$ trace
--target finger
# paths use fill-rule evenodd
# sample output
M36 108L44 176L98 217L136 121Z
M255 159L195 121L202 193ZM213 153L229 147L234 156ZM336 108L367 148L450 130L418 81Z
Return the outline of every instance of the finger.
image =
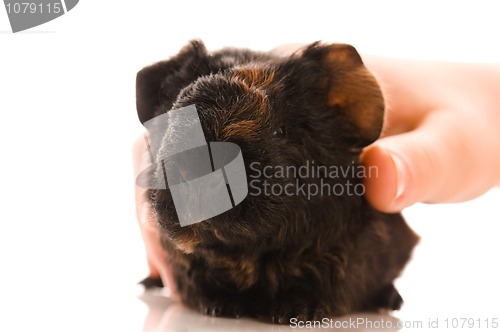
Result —
M147 189L139 186L135 183L135 190L136 212L143 240L145 244L149 272L151 277L161 277L164 284L175 296L175 292L172 273L167 260L167 255L163 249L159 237L159 231L157 221L152 209L147 193ZM133 149L134 179L150 165L149 154L147 148L147 141L145 137L141 136L136 141Z
M177 296L171 268L168 262L167 254L161 244L159 237L159 231L156 220L149 204L144 204L141 209L138 219L140 224L141 234L145 244L147 257L148 266L149 268L151 277L160 277L163 283L170 292L170 296L176 300Z
M135 184L135 192L136 214L139 224L142 236L146 246L146 252L148 261L148 265L150 272L150 276L157 277L160 275L158 268L161 262L159 261L163 258L158 249L159 243L157 239L158 235L157 231L156 220L153 214L147 195L147 190ZM147 142L144 136L140 136L136 141L133 148L134 180L147 167L148 163Z
M480 138L470 135L468 126L475 126L473 119L462 117L456 112L436 111L427 117L422 125L417 129L404 134L387 137L379 140L364 151L361 158L363 163L368 167L375 167L377 171L376 176L366 179L366 196L369 202L377 209L387 212L396 212L417 202L427 202L431 203L463 201L478 196L488 189L488 180L481 177L483 168L481 156L485 153L485 147Z

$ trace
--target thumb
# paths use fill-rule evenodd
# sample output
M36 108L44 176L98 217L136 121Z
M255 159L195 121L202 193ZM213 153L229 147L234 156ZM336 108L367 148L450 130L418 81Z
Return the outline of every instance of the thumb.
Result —
M366 198L375 208L385 212L396 212L417 202L427 202L432 203L458 201L472 198L484 192L488 187L487 182L480 179L481 167L480 162L483 151L477 137L471 137L470 132L466 126L470 125L470 121L456 115L452 116L451 112L440 111L428 116L416 130L402 134L382 138L370 146L362 153L361 160L366 166L374 168L377 172L370 172L372 177L366 179Z

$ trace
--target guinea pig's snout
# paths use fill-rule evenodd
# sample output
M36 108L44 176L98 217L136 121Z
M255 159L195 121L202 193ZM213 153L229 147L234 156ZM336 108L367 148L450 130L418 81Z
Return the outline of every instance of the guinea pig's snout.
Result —
M159 145L156 161L157 167L155 176L159 179L163 178L165 182L165 189L169 188L180 225L185 226L197 223L209 219L233 208L245 198L248 192L245 169L240 148L235 143L225 142L206 142L198 115L194 106L189 106L181 109L171 111L166 114L163 124L164 134Z

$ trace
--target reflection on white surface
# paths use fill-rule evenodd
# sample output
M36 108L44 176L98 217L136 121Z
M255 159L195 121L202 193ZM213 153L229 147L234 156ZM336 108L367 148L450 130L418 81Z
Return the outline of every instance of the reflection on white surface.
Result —
M166 297L149 293L145 293L139 297L147 304L149 311L145 319L143 332L162 332L166 331L199 332L221 332L238 331L245 332L274 331L278 332L283 331L310 330L297 324L291 325L280 325L249 318L242 318L238 319L232 318L213 317L201 314L173 301ZM326 319L317 324L318 329L322 331L342 331L349 332L380 331L400 331L397 327L400 322L399 319L389 315L367 313L347 316L336 319Z

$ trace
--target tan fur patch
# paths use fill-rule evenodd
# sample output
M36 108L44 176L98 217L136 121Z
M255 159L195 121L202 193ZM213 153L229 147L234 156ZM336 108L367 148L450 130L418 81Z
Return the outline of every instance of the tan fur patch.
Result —
M271 84L274 78L274 72L272 71L256 67L246 66L248 67L241 67L233 69L232 77L240 79L250 86L252 86L258 89L264 89Z
M259 139L258 131L259 125L255 120L244 120L238 122L232 123L223 129L223 139L227 139L231 137L245 137L245 139L253 141Z
M258 130L267 122L269 117L267 97L263 89L269 86L274 78L274 72L254 67L240 67L235 69L232 74L232 78L240 81L244 83L245 90L249 97L249 101L242 108L236 109L232 117L235 121L223 127L221 135L222 139L226 140L232 137L243 137L247 140L259 140Z

